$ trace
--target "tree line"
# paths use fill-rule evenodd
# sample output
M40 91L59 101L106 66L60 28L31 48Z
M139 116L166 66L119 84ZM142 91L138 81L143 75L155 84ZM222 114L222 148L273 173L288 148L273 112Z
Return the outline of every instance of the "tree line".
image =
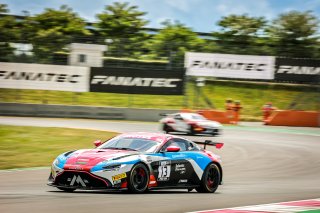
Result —
M138 7L127 3L116 2L106 6L101 13L96 14L97 22L89 24L69 7L64 5L57 9L47 8L41 14L31 15L25 11L24 19L19 19L15 16L9 15L8 5L0 4L0 61L12 61L14 48L9 43L28 43L33 45L33 57L40 62L50 62L56 53L67 53L67 45L73 42L82 42L108 45L109 49L107 56L127 58L166 60L175 61L182 64L185 51L234 54L261 55L269 55L302 58L320 58L319 19L310 11L301 12L292 11L281 14L272 21L268 21L263 17L252 17L246 14L240 15L231 15L223 17L217 22L218 30L208 34L204 39L189 27L178 21L165 20L157 33L152 34L146 31L148 20L144 19L146 12L140 11Z

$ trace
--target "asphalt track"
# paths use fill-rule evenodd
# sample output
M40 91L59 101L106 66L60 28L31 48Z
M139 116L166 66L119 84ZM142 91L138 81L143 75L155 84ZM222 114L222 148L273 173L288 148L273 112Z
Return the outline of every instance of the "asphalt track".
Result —
M244 123L241 127L226 127L222 136L213 139L226 143L222 150L210 149L222 157L224 170L224 185L220 186L215 194L201 194L194 191L188 193L186 190L168 190L154 191L147 194L138 195L119 192L102 192L96 191L92 192L78 191L71 193L62 192L46 185L49 169L41 168L13 171L0 171L0 213L15 212L49 213L54 212L168 212L188 212L193 211L280 202L296 200L320 198L320 128L263 127L259 124ZM77 128L83 128L124 132L129 131L159 131L158 124L154 123L109 121L77 119L22 118L12 117L0 117L0 124L13 125L46 126ZM198 136L193 138L203 141L206 137ZM91 146L90 140L87 147Z

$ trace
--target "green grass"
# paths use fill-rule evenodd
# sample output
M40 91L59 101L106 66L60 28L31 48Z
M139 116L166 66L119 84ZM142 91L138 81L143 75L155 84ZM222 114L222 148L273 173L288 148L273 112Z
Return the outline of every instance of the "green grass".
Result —
M203 90L203 92L215 106L219 110L224 110L224 103L227 98L231 98L234 100L240 100L243 106L242 115L243 120L261 120L261 107L267 102L272 102L274 106L280 109L288 109L289 106L295 99L297 104L294 109L303 110L319 110L319 89L314 87L297 85L267 84L258 84L241 82L227 81L213 81L207 83ZM194 108L194 86L190 82L187 87L187 96L139 95L134 95L107 93L80 93L57 91L29 90L0 89L0 102L34 103L57 104L78 105L109 106L120 107L152 108L175 109L185 108L185 103L188 103L188 108ZM207 108L202 99L198 103L198 108Z
M0 125L0 169L21 168L44 166L50 166L55 157L64 152L71 150L86 148L93 148L93 141L97 139L107 139L117 134L113 132L98 131L61 128L28 127L12 126Z

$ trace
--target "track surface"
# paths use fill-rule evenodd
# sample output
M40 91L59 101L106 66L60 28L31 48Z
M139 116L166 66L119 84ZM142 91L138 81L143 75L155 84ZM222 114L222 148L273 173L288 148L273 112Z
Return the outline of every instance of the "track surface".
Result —
M49 169L24 170L20 171L0 171L0 212L30 212L34 213L41 212L130 212L183 212L222 208L306 199L320 198L320 139L319 128L294 128L282 127L276 128L252 126L241 128L226 127L223 136L214 139L224 142L225 146L222 150L209 149L222 157L224 169L224 185L220 186L215 194L201 194L194 191L189 193L185 190L168 190L156 191L141 195L135 195L118 192L91 192L77 191L73 193L65 193L45 185L49 173ZM158 124L154 123L132 122L102 121L78 119L17 118L13 117L0 117L0 124L81 128L107 130L123 132L128 131L158 131ZM206 137L192 137L203 141ZM92 142L87 142L89 148Z

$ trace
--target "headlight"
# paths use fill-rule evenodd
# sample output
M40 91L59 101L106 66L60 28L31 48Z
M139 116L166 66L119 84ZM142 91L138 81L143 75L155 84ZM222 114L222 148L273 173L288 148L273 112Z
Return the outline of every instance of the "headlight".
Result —
M58 158L56 158L53 163L54 166L59 168L62 169L63 167L63 160L62 160Z
M105 171L117 171L121 168L124 167L120 164L115 164L111 165L107 165L102 167Z
M57 166L61 163L60 162L58 158L54 160L53 164L56 166Z

